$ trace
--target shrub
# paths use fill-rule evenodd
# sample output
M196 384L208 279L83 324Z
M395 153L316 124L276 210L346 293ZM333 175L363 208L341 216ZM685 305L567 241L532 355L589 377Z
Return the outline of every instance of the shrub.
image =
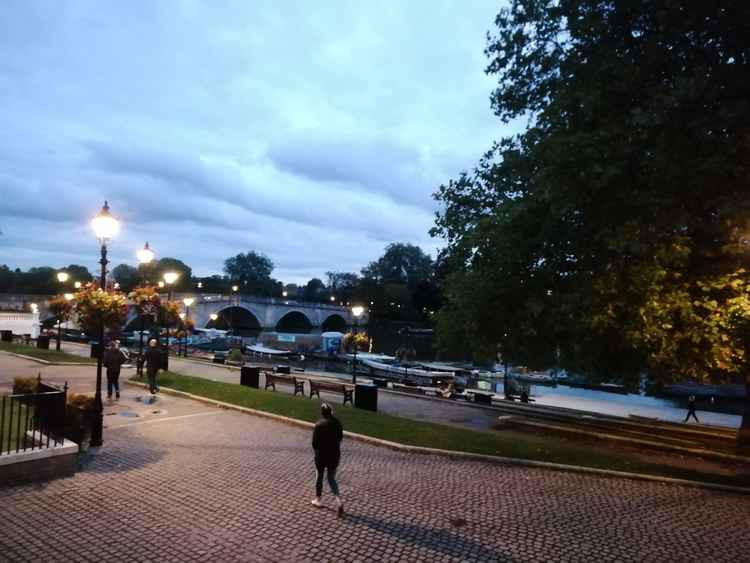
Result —
M84 445L90 438L93 420L95 412L95 401L93 397L87 395L70 393L67 400L65 417L65 437L78 444L81 450L85 449Z
M38 379L34 377L15 377L13 384L13 394L31 394L36 393L37 387Z

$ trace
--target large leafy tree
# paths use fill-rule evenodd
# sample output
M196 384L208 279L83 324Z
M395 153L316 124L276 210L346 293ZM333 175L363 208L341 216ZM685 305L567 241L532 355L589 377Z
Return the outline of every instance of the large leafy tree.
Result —
M442 334L471 339L487 354L498 349L507 357L543 359L538 350L555 347L554 362L591 373L634 374L643 369L664 381L684 379L727 381L748 372L742 331L748 317L748 260L750 153L750 4L728 0L692 3L666 0L515 0L496 17L496 34L488 36L488 72L499 80L490 102L500 120L526 119L524 133L499 140L480 161L476 169L441 187L435 196L444 204L432 233L446 239L448 305L441 314Z
M429 255L425 254L420 247L405 243L392 243L387 246L383 255L378 260L371 263L362 270L362 276L376 281L381 284L393 283L398 284L404 284L412 288L421 282L431 279L433 275L433 262Z
M239 285L240 292L259 295L275 295L280 292L277 282L270 277L275 266L270 258L263 254L250 251L246 253L241 253L225 260L224 271L231 280Z

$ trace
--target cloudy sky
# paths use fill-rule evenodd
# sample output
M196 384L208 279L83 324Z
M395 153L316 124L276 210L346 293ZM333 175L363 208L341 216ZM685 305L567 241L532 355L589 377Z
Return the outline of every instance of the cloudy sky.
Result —
M472 166L491 141L506 132L490 110L488 98L494 81L483 74L485 37L498 10L498 1L237 1L3 1L0 5L0 230L0 262L15 267L80 263L95 268L98 247L87 223L106 199L123 224L121 234L109 245L114 262L135 263L135 250L148 240L159 256L182 258L199 276L220 272L224 258L249 249L266 253L277 265L273 275L286 282L303 282L326 271L358 271L392 242L411 242L433 254L439 242L428 237L436 205L430 196L440 184Z

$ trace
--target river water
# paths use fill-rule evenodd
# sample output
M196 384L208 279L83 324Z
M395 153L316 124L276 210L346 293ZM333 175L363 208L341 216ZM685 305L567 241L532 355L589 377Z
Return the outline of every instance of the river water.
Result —
M687 412L686 408L680 401L636 394L623 394L569 387L564 385L550 386L531 384L531 395L537 404L555 406L619 416L636 415L674 422L682 422ZM738 428L741 422L742 416L707 410L701 410L702 401L698 398L697 407L697 415L702 424ZM499 394L503 394L503 381L492 380L493 382L483 382ZM713 408L721 407L716 404Z

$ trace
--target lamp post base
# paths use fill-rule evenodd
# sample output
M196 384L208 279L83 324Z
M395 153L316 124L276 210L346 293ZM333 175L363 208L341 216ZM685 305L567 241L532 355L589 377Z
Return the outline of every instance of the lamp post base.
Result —
M93 416L92 425L90 444L91 447L97 447L103 445L103 413L101 409L96 409Z

